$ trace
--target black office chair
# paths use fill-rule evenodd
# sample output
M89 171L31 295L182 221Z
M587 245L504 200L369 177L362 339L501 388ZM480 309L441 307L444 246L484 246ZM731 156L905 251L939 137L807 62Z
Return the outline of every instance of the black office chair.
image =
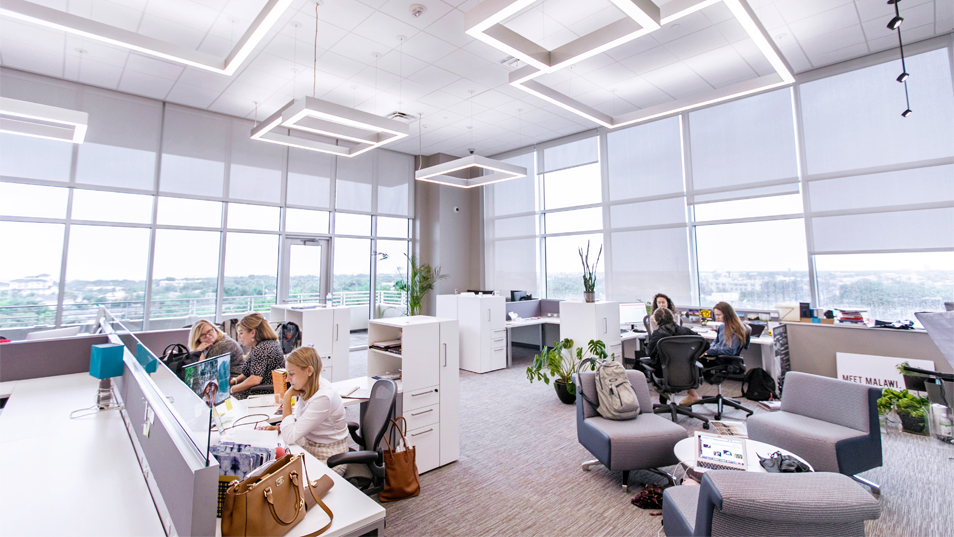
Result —
M650 321L650 317L651 316L647 315L643 317L643 322L647 335L647 336L652 334L651 326Z
M383 488L385 472L382 443L386 431L394 414L397 391L396 383L390 380L382 379L375 382L371 389L369 400L361 418L360 431L359 435L359 424L352 422L348 423L349 432L353 440L362 448L358 451L351 451L330 457L327 462L329 469L342 464L349 464L343 477L369 496L380 492Z
M673 422L677 422L677 414L701 420L705 429L709 429L709 419L693 412L689 408L679 405L671 398L673 393L700 387L703 367L698 360L709 346L702 336L689 335L668 337L660 340L657 344L661 373L654 368L650 358L640 359L640 366L660 394L660 404L653 404L653 412L657 414L670 412ZM669 403L662 403L665 393Z
M262 395L273 394L274 392L273 384L269 383L267 384L263 383L256 386L253 386L246 391L249 396L254 395Z
M741 352L749 347L751 336L751 328L748 324L742 323L746 330L746 337L739 355L720 355L716 357L723 363L704 366L703 377L705 381L718 387L718 394L713 397L704 398L692 405L717 404L717 410L715 418L720 420L726 405L746 412L749 417L754 412L745 407L737 400L725 397L722 393L721 384L728 378L742 378L747 370Z

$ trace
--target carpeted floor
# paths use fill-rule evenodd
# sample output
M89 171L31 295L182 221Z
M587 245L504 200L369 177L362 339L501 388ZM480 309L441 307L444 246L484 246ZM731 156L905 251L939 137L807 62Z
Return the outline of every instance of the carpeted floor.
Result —
M579 464L593 458L576 440L575 406L561 404L551 386L526 381L525 371L534 352L516 347L513 368L480 375L461 371L460 382L461 460L421 475L421 496L387 504L387 537L405 536L544 535L662 535L660 517L629 504L643 482L666 483L663 478L647 472L632 473L629 492L622 491L621 475L597 466L584 473ZM868 536L921 536L954 535L947 518L954 512L954 447L929 438L900 433L883 435L884 466L862 475L882 486L882 517L866 526ZM352 352L350 371L352 377L366 375L366 352ZM689 431L702 428L700 422L681 417L679 423ZM738 395L738 383L726 382L722 390L728 395ZM731 409L723 419L742 419L745 413ZM715 387L705 385L701 391L706 395L715 393ZM751 408L758 409L757 403L742 401Z

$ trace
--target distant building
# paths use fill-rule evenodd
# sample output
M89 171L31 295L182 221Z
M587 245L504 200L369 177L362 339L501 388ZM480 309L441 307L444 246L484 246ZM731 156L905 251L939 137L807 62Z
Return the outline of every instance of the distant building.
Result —
M6 284L10 290L25 290L40 291L52 288L55 284L48 274L39 274L41 275L11 280Z

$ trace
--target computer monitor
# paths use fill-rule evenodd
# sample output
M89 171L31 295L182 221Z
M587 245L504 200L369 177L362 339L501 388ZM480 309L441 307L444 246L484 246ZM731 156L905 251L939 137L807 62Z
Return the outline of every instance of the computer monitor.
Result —
M528 299L529 294L525 291L521 291L511 290L511 301L516 302L522 300Z
M467 290L468 293L473 293L476 295L491 295L495 292L491 290Z
M230 354L224 354L205 360L183 366L183 382L187 385L204 401L208 404L208 396L214 394L214 405L218 405L224 402L230 397L229 386L230 364Z
M620 325L642 325L644 317L647 315L646 310L646 305L641 303L622 303L619 305L620 311Z

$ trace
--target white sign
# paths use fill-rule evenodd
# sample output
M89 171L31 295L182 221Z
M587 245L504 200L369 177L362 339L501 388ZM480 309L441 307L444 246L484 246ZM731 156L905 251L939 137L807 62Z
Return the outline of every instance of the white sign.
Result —
M847 353L838 352L836 355L837 379L881 388L904 389L903 377L896 367L905 361L912 367L930 370L935 370L934 361Z

